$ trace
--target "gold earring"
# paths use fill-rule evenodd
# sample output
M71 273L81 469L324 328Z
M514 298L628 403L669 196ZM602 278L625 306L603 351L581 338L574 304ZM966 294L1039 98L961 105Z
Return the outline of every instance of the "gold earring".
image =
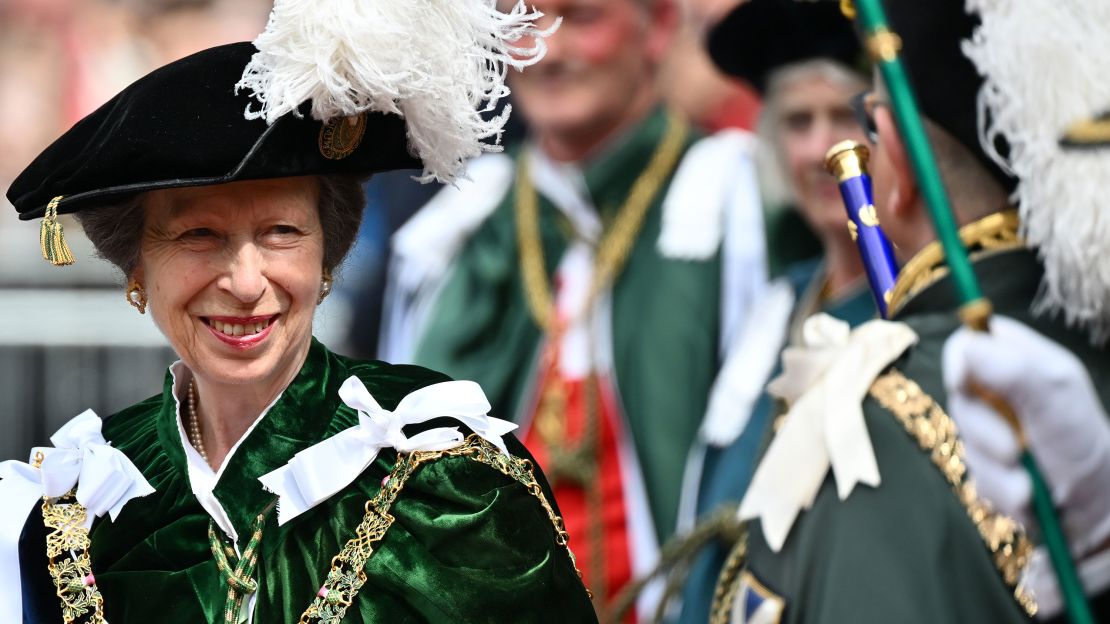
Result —
M132 279L129 283L125 296L130 305L137 309L140 314L144 314L147 306L147 295L145 290L137 280Z
M325 300L330 293L332 288L332 283L333 281L330 272L326 271L325 270L321 284L320 292L317 303L320 304Z

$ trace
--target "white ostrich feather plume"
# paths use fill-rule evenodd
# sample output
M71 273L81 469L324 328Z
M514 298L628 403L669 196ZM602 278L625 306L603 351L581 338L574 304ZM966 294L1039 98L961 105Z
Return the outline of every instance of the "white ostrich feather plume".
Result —
M979 98L980 139L988 153L1020 179L1013 198L1018 205L1027 242L1038 250L1047 271L1034 310L1039 313L1062 313L1069 324L1085 326L1096 344L1110 339L1110 202L1104 187L1110 176L1110 149L1062 149L1057 142L1071 123L1103 113L1110 104L1110 80L1106 80L1110 51L1110 3L1104 0L1077 3L1054 0L967 0L968 9L979 14L983 23L963 49L986 79ZM1000 135L1010 146L1008 157L1001 158L992 147Z
M311 99L311 116L322 121L368 111L401 115L406 120L410 149L425 163L421 181L436 180L451 183L464 172L464 161L483 152L500 151L499 138L510 111L487 121L480 116L510 92L505 83L508 66L519 69L539 61L547 50L543 39L559 25L541 31L534 23L543 14L526 9L523 0L507 13L496 10L496 0L276 0L266 29L253 43L258 49L235 89L248 91L259 105L247 107L247 119L263 118L269 123L288 113L299 115L298 106ZM517 47L515 41L532 38L532 47Z

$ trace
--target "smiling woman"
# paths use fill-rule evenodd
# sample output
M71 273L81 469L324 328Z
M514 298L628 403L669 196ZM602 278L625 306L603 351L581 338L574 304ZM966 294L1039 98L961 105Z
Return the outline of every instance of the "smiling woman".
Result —
M313 312L325 289L329 268L323 264L325 244L318 205L319 185L314 177L293 177L151 191L141 201L143 222L139 260L129 277L133 283L144 285L149 309L154 320L193 375L198 414L202 423L200 443L207 451L207 460L218 468L232 446L270 402L291 382L304 360L310 344Z
M521 7L500 15L487 0L461 0L442 5L441 28L454 29L462 6L486 31L408 34L431 45L458 44L439 56L479 60L480 75L438 66L389 55L392 45L372 53L390 84L362 84L358 108L316 118L307 115L335 101L319 90L278 114L251 111L278 103L261 91L281 81L282 58L267 52L266 39L210 49L161 68L130 86L47 148L12 185L8 195L24 220L41 216L43 256L59 265L72 260L56 215L75 212L99 253L123 271L129 303L151 318L181 358L168 371L161 393L104 420L85 411L51 438L54 447L34 449L31 463L0 463L0 613L13 622L283 622L596 621L546 480L510 432L515 426L488 415L489 404L479 386L416 367L350 360L331 353L311 336L313 313L331 288L332 275L350 249L364 209L361 180L377 171L424 166L426 177L453 180L464 158L491 147L478 141L499 128L481 120L470 102L501 96L499 63L520 64L500 44L529 33L532 16ZM367 10L378 10L365 42L413 28L414 19L367 0ZM437 71L449 77L447 89L420 105L426 86L405 97L408 82ZM279 1L269 28L279 31L288 10L303 20L303 3ZM468 106L456 116L446 133L442 116L419 106ZM242 74L244 83L257 79L250 95L231 89ZM331 69L303 66L309 76ZM372 101L388 93L384 110ZM559 612L534 606L560 604Z

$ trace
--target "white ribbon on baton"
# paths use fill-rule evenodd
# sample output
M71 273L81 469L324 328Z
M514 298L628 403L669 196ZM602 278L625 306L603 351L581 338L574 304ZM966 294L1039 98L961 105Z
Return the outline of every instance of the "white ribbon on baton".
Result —
M438 427L407 437L402 427L444 417L457 420L498 448L503 453L508 454L502 436L515 429L517 424L488 416L490 404L478 384L467 381L443 382L419 389L404 397L393 412L382 408L358 378L352 375L338 391L345 404L358 411L360 423L296 454L287 464L259 478L265 487L279 496L278 523L283 524L319 504L354 481L375 459L382 448L393 448L400 452L443 450L461 445L465 438L455 427Z
M877 487L880 482L879 471L861 405L875 378L917 340L915 332L903 323L873 320L853 330L845 323L825 314L808 318L803 327L803 346L787 348L783 354L784 373L769 383L767 392L786 400L791 407L756 471L739 510L740 519L761 518L763 532L770 547L777 552L781 549L799 512L811 506L831 465L840 500L845 500L858 482Z
M109 445L101 433L102 420L91 410L87 410L71 420L50 438L55 447L37 447L31 451L31 462L41 456L41 466L12 460L0 463L0 543L0 611L17 621L22 619L21 575L19 567L18 542L27 519L35 504L44 497L57 498L77 487L76 500L89 511L84 526L90 528L94 519L108 514L114 521L126 503L133 499L151 494L155 491L125 454Z

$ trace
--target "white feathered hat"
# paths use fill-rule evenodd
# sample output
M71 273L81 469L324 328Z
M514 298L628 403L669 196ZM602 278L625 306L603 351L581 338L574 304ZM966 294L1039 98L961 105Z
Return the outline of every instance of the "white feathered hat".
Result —
M1037 312L1062 313L1068 322L1088 328L1095 343L1104 343L1110 336L1110 206L1104 186L1110 179L1110 121L1105 115L1110 106L1110 3L1105 0L1078 3L1055 0L967 0L968 11L979 15L981 24L963 48L985 79L979 94L980 143L999 165L1014 173L1018 181L1013 197L1020 210L1023 232L1028 243L1037 249L1045 267L1045 276L1035 308ZM994 150L999 138L1009 148L1004 156Z
M462 174L465 161L484 152L502 150L498 140L511 108L487 121L481 113L491 111L498 100L508 94L505 79L508 67L522 68L538 61L546 50L544 39L556 26L541 32L534 23L543 14L527 9L522 0L509 12L498 11L495 0L276 0L266 29L253 43L258 49L235 89L247 91L258 103L247 110L247 119L264 118L269 124L288 113L299 115L298 108L311 99L311 116L321 121L354 116L367 111L400 115L406 120L410 148L425 165L421 181L435 180L450 183ZM516 47L515 42L532 38L530 47Z

